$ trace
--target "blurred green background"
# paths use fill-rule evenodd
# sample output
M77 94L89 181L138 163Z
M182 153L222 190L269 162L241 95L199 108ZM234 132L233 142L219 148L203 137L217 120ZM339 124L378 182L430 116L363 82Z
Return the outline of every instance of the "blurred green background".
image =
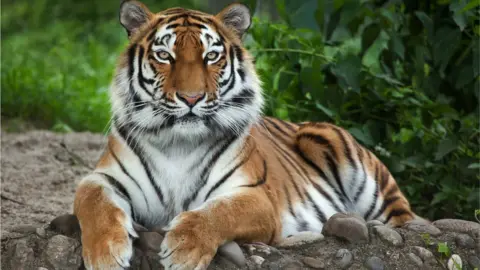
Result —
M478 23L479 2L475 0L408 0L402 1L388 0L275 0L243 1L255 11L254 22L244 42L256 59L257 69L264 83L267 99L266 114L294 121L329 121L348 129L360 142L373 151L391 170L418 214L431 219L454 217L472 220L479 205L480 159L479 146L480 30ZM1 9L2 37L1 105L4 130L17 131L20 122L27 122L37 128L52 129L59 132L74 131L106 132L109 118L108 88L117 58L127 43L126 33L117 21L117 14L120 0L85 1L69 0L3 0ZM167 1L144 0L153 11L175 6L194 8L216 13L231 1L174 0Z

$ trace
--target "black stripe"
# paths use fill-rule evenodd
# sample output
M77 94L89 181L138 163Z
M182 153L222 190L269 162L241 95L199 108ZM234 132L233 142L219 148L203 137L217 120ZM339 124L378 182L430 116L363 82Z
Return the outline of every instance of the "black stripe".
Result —
M240 77L242 82L245 82L245 73L243 69L239 68L238 70L237 68L237 73L238 73Z
M288 207L290 214L294 217L296 217L296 215L293 209L291 199L290 194L287 187L286 187L285 183L283 183L284 185L283 184L284 193L286 197L286 201L288 205Z
M326 223L327 220L325 215L319 208L315 203L308 192L306 192L306 194L316 213L317 218L323 223Z
M131 204L131 198L125 187L113 177L105 173L101 172L95 172L105 177L109 183L111 185L115 188L117 192L120 192L120 196L121 196Z
M295 133L298 131L293 127L291 123L284 121L280 119L275 119L285 127L291 131Z
M234 63L235 51L234 46L230 46L230 64L231 72L229 80L230 82L226 89L222 94L221 92L221 96L224 96L234 87L235 83L235 67Z
M376 182L375 183L375 190L373 195L373 199L371 203L369 208L364 216L367 221L369 220L369 217L375 208L377 204L378 192L379 194L378 186ZM375 178L378 174L378 167L376 167L375 172Z
M211 194L212 193L226 181L235 171L247 161L247 159L244 160L238 164L224 175L220 180L216 182L214 186L208 191L205 197L204 201L208 201L207 200Z
M249 104L253 101L255 93L253 92L255 91L250 88L243 88L240 93L239 93L233 97L229 100L225 102L226 104L237 105Z
M286 136L291 139L291 137L292 139L294 134L290 134L288 133L279 126L272 120L268 118L263 118L269 123L276 129ZM290 144L292 143L291 141Z
M362 163L362 168L363 176L361 184L354 196L353 201L354 205L355 204L357 203L359 199L361 194L365 191L366 186L367 176L364 167Z
M388 214L387 218L384 223L387 224L390 220L392 217L401 216L407 214L411 216L412 216L412 214L404 209L394 209Z
M140 87L150 96L153 98L153 94L146 89L145 83L150 84L150 85L154 83L154 80L152 79L148 79L143 76L142 61L145 51L145 49L141 46L139 46L138 63L137 68L138 66L138 73L137 75Z
M382 169L381 168L382 172L381 179L379 179L380 181L380 190L383 192L388 182L389 177L389 173L386 168L381 165L380 165Z
M328 149L328 151L334 155L335 160L338 160L338 155L335 150L333 146L330 141L323 136L318 134L306 133L300 133L297 138L297 140L300 140L304 138L312 141L322 146L326 146Z
M267 179L267 169L266 160L264 160L263 163L263 170L264 170L262 178L257 181L256 183L252 184L245 185L241 185L241 187L256 187L265 184Z
M185 200L182 205L184 210L188 210L190 203L196 199L200 190L206 185L208 181L208 177L213 167L220 157L229 147L236 139L233 135L232 137L226 138L218 142L219 146L217 151L211 156L206 165L202 171L200 175L200 180L196 188L194 193ZM223 141L223 143L220 142Z
M393 194L399 190L398 186L395 183L388 191L384 193L384 197L389 197L393 195Z
M130 79L133 78L134 68L135 53L136 53L137 44L133 44L128 50L128 54L129 70L129 77Z
M318 166L299 149L298 145L296 145L295 150L298 155L303 159L305 163L311 167L319 176L325 180L325 181L334 191L343 205L347 205L345 200L346 198L341 195L337 188L334 187L332 183L331 183L323 170Z
M344 149L344 153L351 165L354 169L355 171L357 170L357 166L355 162L354 161L352 154L352 150L351 150L349 145L342 131L337 128L333 128L333 129L337 134L342 142L342 145Z
M337 165L333 159L330 153L328 153L326 154L327 164L330 170L333 175L336 182L343 196L349 200L349 198L347 195L343 185L342 180L339 174L338 166Z
M118 132L127 144L132 150L139 159L151 184L154 188L159 198L162 205L165 205L164 198L163 194L160 188L155 182L150 168L144 156L144 154L142 150L136 141L133 137L131 138L130 143L127 140L127 130L122 126L117 126L117 128Z
M242 63L244 61L241 47L237 45L235 45L233 46L236 57L239 63Z
M381 207L374 217L372 218L375 219L376 219L383 214L386 208L391 204L399 200L401 198L398 196L395 196L385 199L384 200Z

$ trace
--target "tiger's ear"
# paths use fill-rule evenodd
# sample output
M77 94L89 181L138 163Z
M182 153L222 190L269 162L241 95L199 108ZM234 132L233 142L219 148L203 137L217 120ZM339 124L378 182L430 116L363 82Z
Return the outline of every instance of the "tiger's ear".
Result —
M220 20L229 28L234 30L237 34L240 39L247 30L250 26L251 22L251 16L250 11L248 7L242 4L236 3L229 5L215 16Z
M147 22L151 19L153 15L145 5L137 1L125 0L121 3L119 15L120 22L126 30L129 37L139 29L143 24Z

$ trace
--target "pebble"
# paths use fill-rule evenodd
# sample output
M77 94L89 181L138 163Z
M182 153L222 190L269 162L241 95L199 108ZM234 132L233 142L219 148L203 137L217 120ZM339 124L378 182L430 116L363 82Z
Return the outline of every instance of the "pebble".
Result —
M52 220L49 225L50 229L56 232L67 236L71 236L76 233L80 231L80 227L79 222L76 216L71 214L67 214L60 216Z
M429 223L426 223L422 221L413 221L406 223L403 227L409 230L414 231L420 233L426 233L431 235L432 236L437 236L441 234L441 233L440 229Z
M457 246L465 248L472 249L475 247L475 242L471 236L464 234L460 234L455 237L455 241L457 245Z
M46 228L40 227L36 229L36 234L41 237L44 238L48 237L47 236L47 233L45 229Z
M152 232L137 232L137 233L139 237L137 242L140 249L145 252L150 250L151 251L160 252L160 247L164 237L159 234L160 233Z
M373 256L366 260L365 265L368 269L373 270L382 270L385 268L384 263L379 257Z
M324 239L324 235L320 233L305 231L286 238L282 240L279 244L276 245L279 247L297 247L306 244L315 242L320 241Z
M408 256L417 266L421 267L423 264L422 259L418 257L418 256L413 253L409 253Z
M413 248L413 252L418 256L421 258L424 263L435 259L435 258L432 252L427 249L424 248L419 246L414 246Z
M480 270L480 258L478 256L474 255L470 255L467 259L468 263L471 267L471 268L475 269L473 268L479 268Z
M15 247L13 257L11 260L11 269L31 269L33 268L34 258L34 254L33 249L29 247L26 239L19 239L15 245Z
M384 225L385 224L378 220L371 220L366 222L368 228L369 227L380 225Z
M403 239L401 235L396 231L386 226L377 226L373 227L374 232L384 241L389 243L394 246L401 246L403 243Z
M335 256L336 260L336 264L339 268L344 269L348 268L353 262L353 255L349 250L345 249L339 249L336 254Z
M55 235L50 239L48 243L45 251L46 257L49 263L56 269L68 270L69 269L77 269L80 267L82 260L80 254L75 253L75 249L79 246L79 243L74 239L61 235Z
M250 255L250 260L252 260L256 265L261 266L265 260L264 258L257 255L252 255L251 257Z
M239 246L236 242L229 242L219 247L218 251L219 255L220 255L232 262L239 267L242 267L246 265L246 259L244 254Z
M449 270L462 270L462 261L459 255L455 254L454 253L448 261L447 265Z
M366 223L362 218L356 215L352 215L340 213L336 213L326 222L322 230L322 234L329 236L335 236L346 240L352 243L357 243L368 242L369 239L368 230Z
M42 267L38 267L37 270L49 270L46 268Z
M304 257L302 260L302 262L307 266L316 269L323 269L325 268L325 264L322 260L310 257Z
M434 221L433 224L434 225L441 230L448 231L471 234L478 234L480 231L480 224L475 222L463 220L453 219L442 219L440 220Z

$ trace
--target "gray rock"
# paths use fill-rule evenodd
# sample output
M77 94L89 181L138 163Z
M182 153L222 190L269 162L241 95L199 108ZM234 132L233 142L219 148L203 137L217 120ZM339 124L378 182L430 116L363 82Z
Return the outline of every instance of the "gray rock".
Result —
M75 270L79 268L81 264L81 257L79 253L75 252L75 250L80 244L74 239L61 235L54 235L49 241L46 248L45 252L47 261L56 269L66 270L70 269Z
M331 217L325 224L321 233L327 236L335 236L346 240L351 243L355 243L368 242L369 239L368 230L366 223L362 218L356 215L350 215L341 213L337 213Z
M366 222L368 228L369 227L380 225L384 225L385 224L378 220L371 220Z
M420 221L411 221L406 223L403 227L409 230L411 230L420 233L427 233L433 236L437 236L441 234L441 232L438 228L431 224Z
M156 232L138 232L138 237L139 235L138 241L138 245L142 251L151 251L160 252L160 247L164 237L158 233Z
M246 265L246 259L244 254L239 246L236 242L228 242L220 247L218 250L218 254L222 256L232 262L239 267L242 267Z
M256 265L261 266L265 260L264 258L257 255L253 255L248 258L256 264Z
M412 261L418 266L421 267L423 264L422 259L413 253L409 253L408 256L411 260Z
M13 259L12 257L11 264L11 269L16 270L29 270L33 268L34 259L35 259L33 250L29 247L26 239L21 239L19 240L18 240L14 248Z
M324 235L320 233L305 231L286 238L280 241L276 246L281 247L297 247L306 244L314 242L323 240L324 239Z
M16 227L11 230L13 232L24 234L33 233L36 231L37 226L31 225L21 225Z
M307 266L316 269L323 269L325 268L325 264L322 260L310 257L304 257L302 260L302 262Z
M394 246L401 246L403 243L403 239L401 235L393 229L390 228L386 226L376 226L372 228L376 235L377 235L384 241Z
M282 268L284 270L302 270L302 266L298 263L294 262L296 263L291 263ZM272 267L271 269L273 270Z
M475 248L475 242L471 236L464 234L460 234L455 237L455 241L457 245L457 246L465 248L471 249Z
M419 246L414 246L413 248L413 252L419 257L421 258L424 263L427 262L431 262L429 261L435 260L435 258L432 252L427 249L424 248Z
M450 231L462 233L466 233L473 236L480 233L480 224L470 221L454 219L443 219L435 221L434 220L433 225L434 225L441 230L448 231Z
M353 262L353 255L349 250L345 249L339 249L336 254L335 256L336 262L335 262L338 267L342 269L345 269L349 267Z
M46 268L42 267L38 267L37 270L49 270Z
M47 233L45 229L46 228L40 227L38 228L37 228L35 232L36 232L37 235L43 238L47 237Z
M447 263L447 266L449 270L462 270L463 266L462 265L462 261L460 256L456 254L453 254L449 259Z
M365 265L368 268L366 269L375 270L383 270L385 267L384 263L379 257L373 256L366 260Z
M471 267L471 268L475 269L473 268L479 268L480 270L480 258L478 256L474 255L469 255L467 259L468 263Z

